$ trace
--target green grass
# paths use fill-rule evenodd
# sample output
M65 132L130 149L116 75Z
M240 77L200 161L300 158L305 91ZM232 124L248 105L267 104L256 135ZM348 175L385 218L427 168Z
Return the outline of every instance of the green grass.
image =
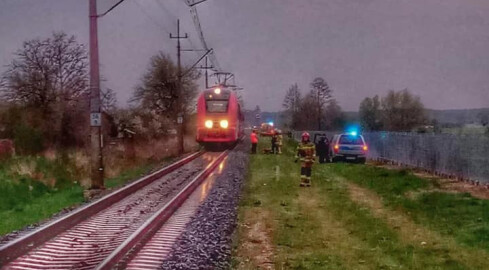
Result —
M262 222L271 228L269 234L274 250L273 263L277 269L471 269L466 264L451 256L447 250L437 247L424 246L407 242L399 236L398 231L381 218L374 215L369 208L351 200L347 182L350 181L374 191L381 196L387 206L395 211L407 212L417 221L431 229L440 230L450 222L455 222L447 227L452 229L444 234L448 237L464 238L463 243L478 248L487 235L483 227L473 227L473 220L484 224L488 211L481 218L486 202L472 198L466 199L467 195L440 193L423 193L414 199L409 199L408 193L426 190L434 187L430 180L418 178L407 171L394 171L363 165L337 164L316 164L313 170L313 186L309 188L299 188L299 165L293 162L294 143L289 142L285 147L284 155L251 155L248 179L240 205L239 217L240 223L233 258L234 268L243 269L255 269L260 266L258 262L254 262L253 249L260 249L259 245L249 250L244 248L247 244L256 242L246 229L249 222ZM267 213L266 218L250 221L243 218L257 216L256 213ZM266 142L261 141L259 146L267 148ZM460 204L458 200L463 200L465 204ZM480 244L470 244L470 240ZM471 227L473 231L467 235Z
M65 160L49 160L42 157L19 156L11 159L5 160L0 163L0 208L0 235L21 229L28 225L37 223L48 218L66 208L74 206L81 203L85 200L83 196L83 189L77 180L76 168L70 163ZM126 169L119 176L107 179L105 181L107 189L120 186L147 173L158 164L153 163ZM29 174L23 174L21 169L19 169L19 165L29 168ZM46 181L53 178L54 185L45 184L41 181Z
M438 231L446 235L453 235L457 241L465 245L475 247L482 248L489 251L489 201L475 198L468 194L452 194L437 192L421 194L416 200L406 200L403 204L403 206L417 222L428 225L429 227Z
M10 209L4 209L0 210L0 235L8 233L12 231L20 229L30 224L34 224L52 216L53 214L58 212L67 207L69 207L83 202L83 189L79 186L76 185L59 191L52 191L44 193L44 194L26 202L17 204L16 206Z
M415 176L407 170L390 170L372 166L362 166L355 164L341 163L327 164L332 174L340 175L362 186L373 190L384 197L389 199L388 202L395 202L409 191L415 191L428 188L432 186L429 180L421 178Z
M111 188L124 185L126 183L131 180L137 179L138 178L148 173L154 168L155 168L156 164L146 164L144 165L128 169L124 171L119 175L115 177L108 179L106 179L105 184L106 188Z
M333 164L330 168L333 172L349 179L362 186L373 190L383 198L385 204L393 208L399 208L410 215L415 221L443 234L453 236L459 242L465 245L484 249L489 251L489 200L475 198L467 193L448 193L431 190L436 186L436 182L418 177L406 170L391 170L370 166L359 166L352 164ZM418 196L406 196L409 191L417 192Z

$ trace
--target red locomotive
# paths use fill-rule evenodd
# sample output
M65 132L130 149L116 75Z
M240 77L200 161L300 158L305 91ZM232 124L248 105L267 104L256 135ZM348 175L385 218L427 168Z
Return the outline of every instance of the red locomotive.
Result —
M197 102L197 142L198 142L207 146L220 145L230 145L238 141L243 134L243 126L244 118L236 95L233 91L219 87L203 91L200 95Z

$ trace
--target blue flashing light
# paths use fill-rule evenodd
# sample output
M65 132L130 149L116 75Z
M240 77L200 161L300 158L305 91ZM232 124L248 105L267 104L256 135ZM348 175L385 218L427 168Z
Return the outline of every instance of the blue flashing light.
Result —
M360 133L360 126L357 124L351 124L347 126L345 131L346 133L347 134L353 137L355 137L359 135Z
M272 122L267 123L271 126L274 126L274 123Z

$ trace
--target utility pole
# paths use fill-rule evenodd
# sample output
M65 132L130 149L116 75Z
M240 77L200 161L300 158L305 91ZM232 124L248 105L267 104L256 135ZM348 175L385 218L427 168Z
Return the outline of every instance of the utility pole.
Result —
M180 23L177 19L177 33L174 37L170 32L170 39L177 39L177 66L178 64L177 71L177 105L178 115L177 119L178 129L178 150L179 154L184 154L184 127L185 123L184 118L184 111L182 99L183 92L182 89L182 81L181 58L181 48L180 39L187 39L188 37L187 33L185 33L185 36L180 36Z
M211 66L208 66L208 58L206 55L205 60L205 66L200 66L199 69L204 69L205 71L205 84L207 90L209 88L208 81L208 71L209 69L213 69L215 67Z
M98 46L98 40L97 21L98 17L97 13L96 0L89 0L89 30L90 34L89 38L90 68L90 126L91 156L91 182L90 189L99 189L104 188L104 169L103 164L102 141L101 131L102 121L101 110L100 87L99 61Z
M102 147L103 149L102 126L102 122L100 90L99 54L98 49L98 27L97 23L98 17L104 16L120 4L125 0L120 0L109 9L99 16L97 13L97 0L89 0L89 50L90 72L90 156L91 178L90 189L104 189L104 175L103 154Z

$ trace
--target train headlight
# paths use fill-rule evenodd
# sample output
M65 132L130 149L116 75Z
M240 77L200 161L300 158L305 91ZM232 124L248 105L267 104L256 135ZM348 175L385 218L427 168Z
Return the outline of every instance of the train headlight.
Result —
M221 89L219 88L215 88L214 91L215 94L219 95L221 93Z
M220 123L221 128L228 128L228 121L226 120L221 120Z
M206 122L205 120L205 127L210 129L211 128L213 127L213 122L211 120L207 120Z

